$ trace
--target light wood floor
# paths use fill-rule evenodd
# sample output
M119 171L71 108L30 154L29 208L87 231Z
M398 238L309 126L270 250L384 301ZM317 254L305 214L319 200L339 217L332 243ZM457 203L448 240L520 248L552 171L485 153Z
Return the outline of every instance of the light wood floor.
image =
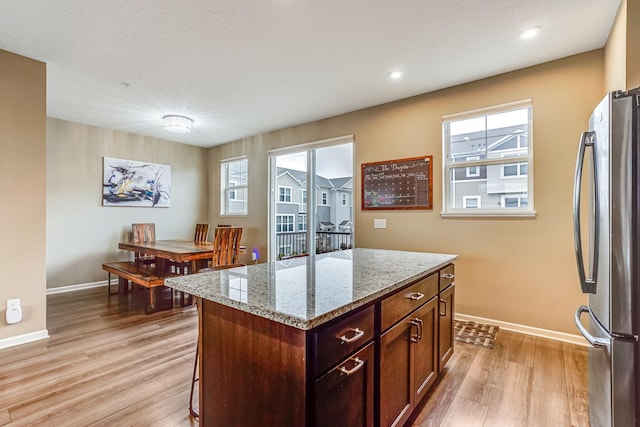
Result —
M197 314L193 307L175 309L149 315L144 314L139 294L107 296L104 288L48 296L48 325L50 339L0 351L0 425L19 426L194 426L198 423L189 417L188 398L197 332ZM586 370L586 349L577 346L501 331L494 349L490 350L467 344L458 344L445 374L432 390L430 397L413 426L588 426Z

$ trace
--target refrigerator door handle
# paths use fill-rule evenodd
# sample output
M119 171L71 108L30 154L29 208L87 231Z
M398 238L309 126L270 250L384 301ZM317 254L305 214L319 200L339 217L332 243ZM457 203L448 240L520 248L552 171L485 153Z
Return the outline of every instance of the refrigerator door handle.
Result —
M578 307L575 314L575 323L577 327L583 336L593 347L598 348L602 348L609 347L611 343L611 338L607 331L602 328L597 320L593 316L588 306L583 305ZM595 337L588 332L580 320L581 314L585 312L588 312L593 321L593 324L598 326L598 327L604 335L606 335L610 338Z
M595 218L593 222L594 232L594 237L592 255L593 256L591 277L586 277L584 262L583 257L580 218L580 211L582 187L582 175L586 149L588 146L593 150L595 139L595 131L582 132L580 140L575 172L574 187L573 212L574 230L574 242L578 272L581 286L583 293L596 294L596 284L599 250L599 226L598 189L595 151L591 151L594 153L592 164L594 181L594 214Z

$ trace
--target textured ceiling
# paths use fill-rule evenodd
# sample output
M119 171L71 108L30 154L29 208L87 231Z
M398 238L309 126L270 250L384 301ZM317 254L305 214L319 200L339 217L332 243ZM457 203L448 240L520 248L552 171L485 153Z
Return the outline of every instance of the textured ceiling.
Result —
M211 146L281 128L313 121L603 47L620 0L172 0L0 0L0 48L47 63L47 114L51 117L203 146ZM162 128L162 116L168 114L186 115L194 119L192 134L171 134ZM526 40L518 38L520 31L535 24L543 29L537 38ZM398 68L405 73L400 80L389 79L389 72Z

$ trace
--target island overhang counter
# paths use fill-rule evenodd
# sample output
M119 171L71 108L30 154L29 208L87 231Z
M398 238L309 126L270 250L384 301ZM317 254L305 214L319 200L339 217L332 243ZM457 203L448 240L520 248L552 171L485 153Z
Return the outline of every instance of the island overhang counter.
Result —
M260 425L299 426L342 425L391 425L406 421L452 352L453 264L457 255L358 248L348 250L185 276L166 280L166 286L199 297L200 399L200 424L206 426ZM380 400L399 387L408 391L402 398ZM398 364L407 365L404 374ZM439 354L445 341L445 354Z

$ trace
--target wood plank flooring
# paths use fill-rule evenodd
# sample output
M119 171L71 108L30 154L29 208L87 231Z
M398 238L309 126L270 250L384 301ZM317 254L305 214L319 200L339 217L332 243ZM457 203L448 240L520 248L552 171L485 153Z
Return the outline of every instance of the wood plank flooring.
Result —
M48 327L50 339L0 351L0 426L196 426L198 422L189 416L188 403L190 382L197 335L197 315L194 306L145 315L141 292L107 297L105 288L99 288L48 296ZM457 344L444 376L432 389L430 396L413 422L413 426L542 426L589 426L585 348L500 330L495 348L491 350L467 344Z

